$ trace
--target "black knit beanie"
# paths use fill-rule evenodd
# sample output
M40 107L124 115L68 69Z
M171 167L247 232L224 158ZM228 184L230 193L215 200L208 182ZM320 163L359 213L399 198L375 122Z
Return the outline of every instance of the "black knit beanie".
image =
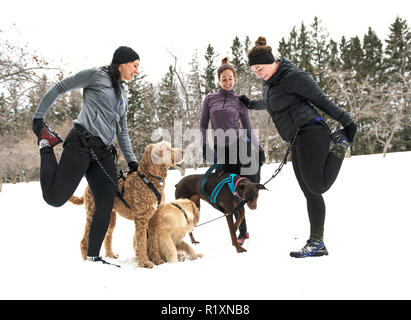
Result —
M121 64L130 62L135 60L140 59L139 56L132 48L124 46L120 46L114 53L112 61L112 63L117 64Z
M249 56L249 66L251 67L252 65L261 64L272 64L275 60L275 59L271 51L267 51L269 52L265 52L257 54L256 54Z

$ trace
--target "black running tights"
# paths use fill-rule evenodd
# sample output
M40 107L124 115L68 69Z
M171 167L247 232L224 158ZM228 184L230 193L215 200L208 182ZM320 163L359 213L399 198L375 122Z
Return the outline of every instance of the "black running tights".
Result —
M312 227L323 227L325 219L325 204L322 196L332 185L337 177L343 161L329 152L330 140L330 131L323 123L314 123L302 127L298 133L292 153L292 162L295 174L299 184L306 198L309 220Z
M89 152L79 151L82 146L76 139L76 135L70 132L66 140L66 144L70 138L69 146L65 146L59 164L51 147L42 148L40 152L41 156L40 179L44 200L50 205L57 207L62 206L69 199L76 189L84 175L85 175L94 197L95 205L95 210L90 229L87 256L98 256L108 227L116 193L114 185L103 172L101 168L98 164L91 156ZM116 168L113 157L110 152L105 151L100 162L108 173L116 180ZM100 149L106 146L102 145Z

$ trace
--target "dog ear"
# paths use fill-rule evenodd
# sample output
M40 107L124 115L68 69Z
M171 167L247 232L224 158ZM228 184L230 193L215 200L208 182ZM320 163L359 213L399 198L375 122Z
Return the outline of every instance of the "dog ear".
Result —
M259 183L258 182L257 186L259 190L268 190L265 186Z
M163 162L163 148L162 148L160 143L153 145L151 149L151 158L154 164L162 164Z
M244 184L238 184L236 190L238 194L242 197L244 196L243 193L246 185Z

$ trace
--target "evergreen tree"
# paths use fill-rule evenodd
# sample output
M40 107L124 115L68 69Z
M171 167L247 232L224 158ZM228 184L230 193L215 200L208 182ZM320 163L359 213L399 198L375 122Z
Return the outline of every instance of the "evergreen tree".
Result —
M362 64L364 59L364 55L362 47L361 42L358 36L354 36L356 37L351 38L349 42L347 47L345 60L343 60L343 69L346 70L351 71L352 76L359 80L363 78L363 68Z
M363 76L368 76L372 81L376 81L380 74L382 70L382 43L374 31L370 27L367 34L364 36L363 43L364 56L363 57L362 68Z
M335 71L340 69L341 67L341 61L339 55L338 45L337 42L333 41L333 39L331 39L329 45L328 68L329 66L330 70L331 71Z
M344 71L351 70L348 48L348 43L345 37L346 36L342 36L341 43L340 41L339 47L340 53L341 69Z
M198 126L199 118L202 105L204 88L204 84L202 78L200 74L200 66L196 50L194 54L190 63L191 69L190 73L188 76L188 82L187 86L190 100L189 107L187 111L187 118L190 123L187 124L188 127L193 128Z
M242 86L237 93L244 94L252 98L261 97L261 81L254 73L248 65L248 53L251 48L251 43L250 38L246 35L244 43L244 65L245 65L243 73L241 76L242 78Z
M313 49L313 47L309 37L309 34L305 27L304 23L301 23L300 32L298 37L297 46L298 63L298 67L303 69L309 73L309 74L313 74L313 68L311 60Z
M155 116L156 110L154 101L155 95L153 86L146 81L146 75L141 73L131 81L127 83L128 99L129 108L127 115L127 122L130 139L134 151L138 159L144 154L145 146L152 142L151 139L151 134L154 130L155 122Z
M237 84L240 85L241 80L241 76L242 76L245 70L244 51L239 38L236 36L233 41L233 45L231 47L231 53L232 57L230 62L234 67L238 75L238 77Z
M278 48L278 53L279 57L285 57L289 58L291 55L291 51L290 44L288 41L287 42L283 36L279 43Z
M215 60L217 56L215 52L213 47L209 44L206 50L205 58L206 62L206 66L203 74L202 77L204 80L204 94L207 95L208 93L215 92L217 89L215 78L217 68L215 65Z
M326 91L326 78L325 80L326 73L324 72L329 66L329 57L328 38L328 34L325 30L321 25L321 21L315 16L314 21L311 25L310 33L312 41L312 60L312 75L322 89Z
M384 128L388 132L382 131L383 139L389 134L389 146L384 146L384 152L394 144L398 150L409 150L411 143L409 139L410 133L411 93L410 89L411 85L411 33L406 21L397 16L394 22L390 27L391 33L386 41L385 56L383 60L385 88L385 93L389 96L391 100L388 104L389 110L387 118L387 124L388 130Z
M396 73L403 74L411 70L411 37L410 30L407 24L406 20L404 20L399 17L397 17L393 24L390 27L390 32L389 38L385 41L386 43L385 55L384 64L385 73L388 77L391 74Z
M141 119L140 111L142 108L144 102L143 99L144 98L143 91L143 81L146 76L141 73L134 77L133 80L127 83L128 99L128 104L127 121L130 139L131 141L135 142L137 139L138 131L141 130L141 124L145 122L145 119Z
M182 102L178 88L177 81L175 74L173 70L173 66L170 65L168 71L162 79L159 89L159 105L157 109L157 114L159 122L160 127L163 129L169 130L171 141L169 142L174 142L173 136L174 122L177 120L182 119L184 111L182 107ZM165 135L164 138L168 138Z

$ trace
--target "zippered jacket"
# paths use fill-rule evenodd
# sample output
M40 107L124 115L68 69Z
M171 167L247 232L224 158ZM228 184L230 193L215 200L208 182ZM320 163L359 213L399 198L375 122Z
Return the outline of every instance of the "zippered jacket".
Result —
M51 86L42 99L34 114L33 118L45 118L48 111L60 95L75 89L83 89L83 98L81 111L78 116L72 123L80 125L86 129L93 135L99 137L107 146L111 145L116 137L121 150L127 162L137 161L129 139L127 124L127 120L128 100L123 88L121 86L121 94L117 96L111 82L111 78L106 70L101 68L85 69Z
M339 122L344 127L353 122L348 113L343 110L332 102L317 85L313 78L304 71L299 69L286 58L282 58L276 71L271 78L266 81L263 80L263 98L259 100L250 100L250 109L254 109L261 110L266 109L269 113L279 133L283 140L290 142L297 129L320 116L315 107L323 111L333 119Z
M237 139L239 138L239 129L242 128L247 130L247 139L258 142L258 141L252 131L253 128L250 120L249 111L243 103L239 99L239 95L233 90L225 90L220 88L217 92L208 94L204 99L200 117L200 128L202 135L202 139L203 145L207 143L207 138L206 131L210 121L212 130L222 129L225 132L230 129L235 131ZM263 150L262 146L259 143L259 149ZM230 143L227 139L225 143L226 144ZM251 138L253 135L253 140Z

